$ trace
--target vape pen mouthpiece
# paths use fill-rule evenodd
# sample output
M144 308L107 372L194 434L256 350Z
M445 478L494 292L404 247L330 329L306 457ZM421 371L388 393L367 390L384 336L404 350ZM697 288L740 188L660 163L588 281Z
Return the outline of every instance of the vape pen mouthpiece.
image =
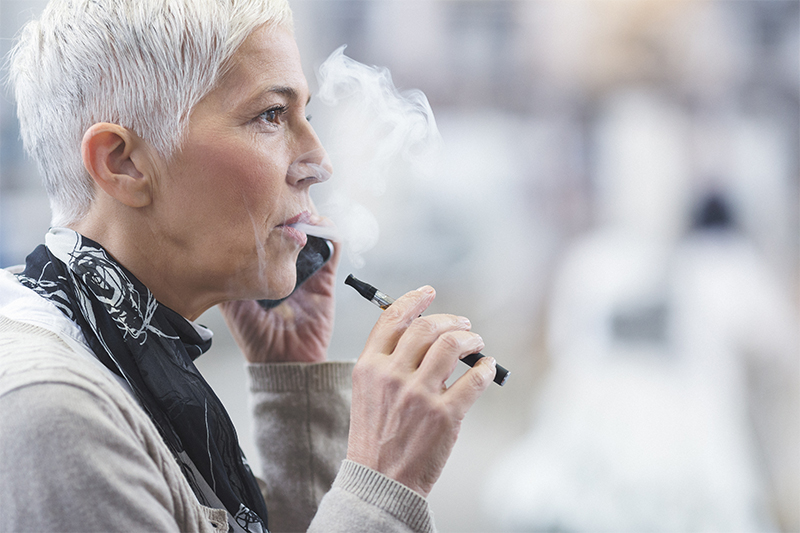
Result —
M356 278L350 273L345 280L345 284L349 285L359 292L364 298L371 301L374 297L377 290L376 288Z

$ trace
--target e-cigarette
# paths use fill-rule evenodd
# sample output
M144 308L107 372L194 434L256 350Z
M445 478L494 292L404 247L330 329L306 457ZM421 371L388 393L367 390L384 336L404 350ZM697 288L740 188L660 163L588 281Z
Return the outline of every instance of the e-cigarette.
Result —
M366 299L384 310L394 303L395 299L380 291L376 288L356 278L351 274L346 278L345 283L353 288ZM493 381L502 387L506 382L510 373L507 369L498 364L496 366L496 373ZM460 360L472 367L485 355L480 353L476 353L465 356Z

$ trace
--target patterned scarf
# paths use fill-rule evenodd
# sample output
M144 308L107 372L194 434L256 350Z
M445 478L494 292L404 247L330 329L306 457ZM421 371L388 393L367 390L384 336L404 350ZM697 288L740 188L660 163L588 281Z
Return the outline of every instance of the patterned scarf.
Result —
M256 481L240 449L234 427L222 404L192 362L211 346L211 332L188 321L177 313L156 301L151 292L129 272L108 255L100 245L69 229L55 228L48 233L45 245L40 245L27 257L25 271L18 275L20 282L55 304L68 318L77 323L94 354L102 363L126 382L154 423L181 467L184 474L201 504L212 507L223 505L233 519L229 525L234 530L258 533L266 531L267 509Z

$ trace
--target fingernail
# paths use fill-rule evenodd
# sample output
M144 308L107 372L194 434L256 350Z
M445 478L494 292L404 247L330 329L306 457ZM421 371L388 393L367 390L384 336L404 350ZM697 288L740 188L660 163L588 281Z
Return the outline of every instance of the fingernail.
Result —
M458 317L458 322L463 325L467 328L471 328L471 323L469 319L465 317Z
M424 292L422 293L428 294L433 292L433 288L432 287L428 285L424 285L424 286L418 288L417 291Z

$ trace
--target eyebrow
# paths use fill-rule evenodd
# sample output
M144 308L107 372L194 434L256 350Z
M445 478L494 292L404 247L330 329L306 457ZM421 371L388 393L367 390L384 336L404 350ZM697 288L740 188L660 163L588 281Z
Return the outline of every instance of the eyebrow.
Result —
M268 93L274 93L282 95L291 100L298 100L299 98L297 91L293 88L288 86L272 86L264 90L261 94ZM311 98L311 94L309 92L309 96L306 102L306 106L310 102Z

